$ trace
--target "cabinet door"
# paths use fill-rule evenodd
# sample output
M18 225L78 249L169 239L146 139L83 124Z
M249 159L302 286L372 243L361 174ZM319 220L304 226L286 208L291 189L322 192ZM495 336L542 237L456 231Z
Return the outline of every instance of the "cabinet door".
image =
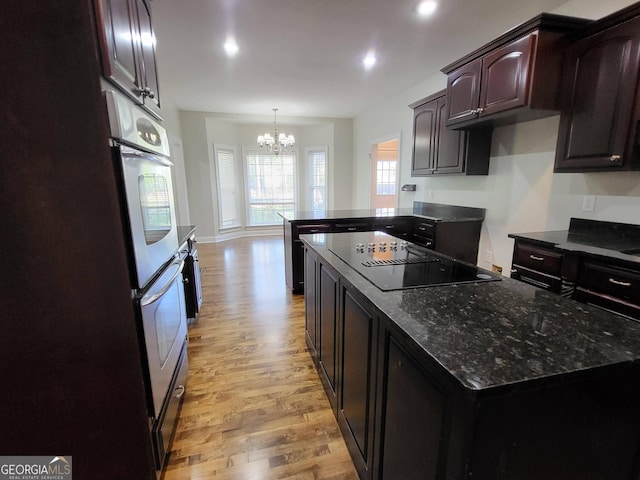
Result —
M564 90L556 155L555 172L622 169L630 160L633 139L632 126L638 121L633 116L638 78L639 58L640 18L576 42L568 50L565 67Z
M481 58L471 62L448 74L447 83L447 91L446 96L448 100L447 115L447 120L446 124L449 126L464 122L476 117L480 99L480 87L482 67L482 59Z
M464 131L453 130L446 127L447 120L446 113L447 104L445 96L437 101L437 121L438 125L436 138L437 142L434 158L434 174L443 174L460 173L464 172L465 142L468 134Z
M336 403L336 345L337 321L338 279L325 266L319 263L319 299L318 303L319 313L319 347L318 356L319 370L322 376L324 376L325 383L329 390L327 394L332 405L335 409Z
M371 477L373 429L374 380L374 369L377 328L372 315L347 289L343 289L342 298L341 338L342 340L338 419L354 464L361 478L366 479Z
M443 432L445 397L441 391L435 387L434 383L420 368L407 352L390 337L385 348L384 387L382 405L384 405L382 415L382 452L381 479L426 480L436 480Z
M411 176L423 176L432 173L433 169L433 158L436 141L438 104L436 99L418 107L414 111L414 138Z
M317 264L316 257L306 249L304 251L304 283L305 317L305 322L306 340L309 347L311 355L315 360L317 353L317 345L316 324L317 320L316 309L316 272Z
M482 80L480 104L480 115L484 116L518 107L528 105L529 80L531 51L535 48L538 33L534 32L526 36L495 50L484 57L482 63Z
M160 102L158 80L155 47L156 41L151 21L151 14L148 4L143 0L136 0L137 11L139 22L140 45L142 74L142 85L146 92L144 98L144 103L154 109L160 109Z
M129 0L101 0L99 12L101 17L105 45L103 45L103 67L105 76L119 85L141 103L142 99L141 93L142 89L142 74L137 53L138 49L137 40L139 35L135 7Z

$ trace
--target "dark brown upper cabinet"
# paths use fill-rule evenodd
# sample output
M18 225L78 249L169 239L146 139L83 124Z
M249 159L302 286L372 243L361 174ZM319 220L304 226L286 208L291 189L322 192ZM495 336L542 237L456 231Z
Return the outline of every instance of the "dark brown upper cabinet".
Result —
M424 176L450 174L488 175L491 142L491 130L481 129L472 131L452 130L446 127L447 98L444 90L409 105L414 111L414 129L411 176Z
M104 76L136 102L144 107L160 120L160 104L155 47L155 36L152 28L150 7L145 0L96 0L97 18Z
M449 103L446 116L446 125L451 128L474 128L478 126L497 126L531 120L557 114L559 109L558 98L562 60L562 42L566 34L589 24L589 20L543 13L513 29L484 46L442 69L447 76L447 98Z
M574 38L567 50L563 80L563 96L554 172L574 172L640 170L640 160L638 150L640 142L638 127L640 120L639 89L640 47L640 4L635 5L597 21Z

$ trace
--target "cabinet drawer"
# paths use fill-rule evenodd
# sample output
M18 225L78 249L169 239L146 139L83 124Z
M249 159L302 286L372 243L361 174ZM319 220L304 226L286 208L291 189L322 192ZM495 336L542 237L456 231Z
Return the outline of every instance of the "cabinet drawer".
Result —
M428 237L432 238L435 237L436 225L433 223L421 221L415 223L414 228L414 233L419 236L424 237Z
M390 218L381 218L373 220L372 226L373 230L387 232L393 234L406 233L409 220L401 220Z
M610 296L597 293L577 287L572 297L575 300L601 308L605 310L631 318L631 319L640 320L640 306L624 301L618 299Z
M307 234L322 233L326 233L331 232L332 228L331 224L309 224L305 225L299 225L296 227L298 235Z
M333 232L355 232L370 231L370 221L353 221L351 222L338 222L334 224Z
M595 262L585 261L582 265L579 276L578 285L586 289L614 297L640 306L640 272L602 264Z
M515 265L514 266L511 271L511 278L554 292L559 294L562 293L562 282L561 278L554 276L545 274L538 271Z
M514 266L520 266L541 272L545 274L559 277L561 272L562 262L562 254L556 252L547 248L516 242L513 261Z

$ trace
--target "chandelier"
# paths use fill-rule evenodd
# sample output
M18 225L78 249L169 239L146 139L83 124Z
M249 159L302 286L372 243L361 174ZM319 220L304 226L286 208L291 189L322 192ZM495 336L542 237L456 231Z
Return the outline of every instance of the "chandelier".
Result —
M278 133L276 122L277 108L273 108L274 114L274 135L267 133L258 136L257 141L258 145L262 148L267 148L269 152L275 155L278 155L283 152L291 150L295 143L295 139L293 135L286 135L283 133Z

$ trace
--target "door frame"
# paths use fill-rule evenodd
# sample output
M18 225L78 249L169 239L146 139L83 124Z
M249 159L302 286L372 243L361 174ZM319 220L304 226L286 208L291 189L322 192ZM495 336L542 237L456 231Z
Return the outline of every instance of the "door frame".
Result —
M396 211L399 207L399 198L401 169L402 147L402 131L397 131L372 139L370 143L369 160L368 164L369 168L369 189L368 201L370 209L373 209L372 200L373 194L372 189L373 181L372 177L374 172L372 166L373 150L378 144L393 140L398 140L398 165L397 165L395 205Z

